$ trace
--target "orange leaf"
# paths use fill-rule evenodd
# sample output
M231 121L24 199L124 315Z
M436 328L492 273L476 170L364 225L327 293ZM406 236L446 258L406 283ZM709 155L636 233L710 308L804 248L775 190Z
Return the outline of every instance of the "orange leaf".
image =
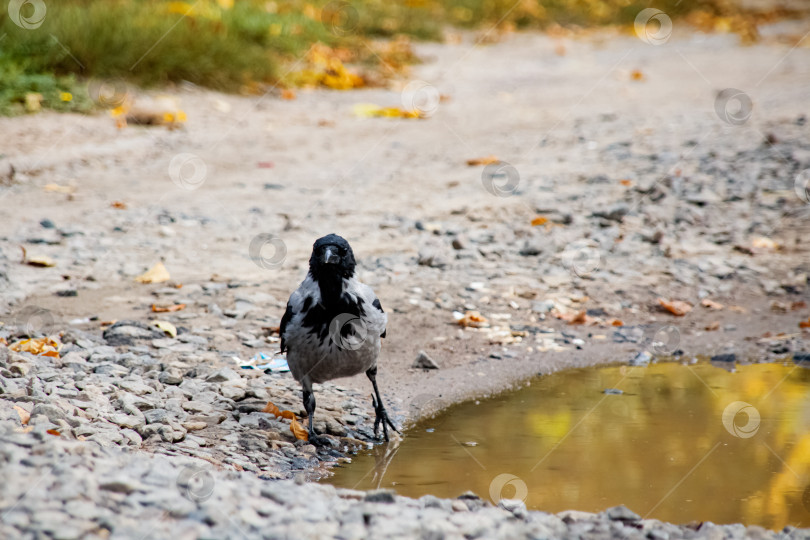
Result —
M308 441L308 431L293 417L291 421L290 429L296 439Z
M289 419L291 422L290 429L296 439L304 440L308 440L308 432L297 420L293 412L287 410L281 411L276 405L271 402L268 402L262 412L270 413L278 417Z
M692 307L691 305L683 301L675 300L669 301L659 297L658 301L661 306L667 311L671 313L676 316L683 316L690 311L691 311Z
M642 80L644 77L643 73L639 70L636 69L631 72L631 79L637 81Z
M282 89L281 91L281 95L282 99L289 100L295 100L296 98L296 94L294 90L290 89Z
M614 319L616 318L609 320L610 325L618 327L621 326L623 326L623 322L619 319Z
M722 304L715 302L709 299L704 299L700 302L702 306L710 309L720 310L724 308Z
M478 328L490 326L488 320L477 311L467 311L461 318L457 320L458 324L465 327L471 327Z
M49 429L45 432L47 433L55 436L59 436L62 434L57 430L53 429Z
M26 410L19 406L15 405L14 404L13 409L17 411L18 415L20 416L21 422L23 425L27 425L30 419L30 414Z
M185 308L187 304L178 304L167 306L157 306L156 304L152 304L151 308L152 312L162 313L165 312L174 312L179 311Z
M546 224L548 222L548 218L544 216L538 216L533 219L532 218L531 225L534 226L538 226Z
M621 181L620 179L620 184L627 187L632 186L633 183L632 180L626 179L622 179Z
M799 322L799 327L804 329L806 328L810 328L810 317L808 317L808 320Z
M480 158L476 158L468 159L466 163L469 166L474 166L487 165L499 162L499 159L493 155L488 156Z
M125 209L127 208L126 203L119 201L113 201L110 206L117 209Z

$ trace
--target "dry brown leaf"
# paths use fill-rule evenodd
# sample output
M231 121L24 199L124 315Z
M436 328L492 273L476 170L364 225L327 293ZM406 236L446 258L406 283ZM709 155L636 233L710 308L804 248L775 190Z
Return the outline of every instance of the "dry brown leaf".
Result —
M113 208L118 209L127 209L127 207L126 203L119 201L113 201L110 206Z
M644 79L644 74L639 70L637 69L632 71L630 75L632 80L636 81L640 81Z
M17 412L20 417L21 423L26 426L30 420L30 414L24 409L17 405L13 405L13 409L17 411Z
M710 309L718 310L722 310L724 307L723 305L717 302L715 302L709 299L704 299L700 302L702 306Z
M45 431L47 433L54 436L60 436L61 434L58 430L54 429L49 429Z
M457 320L458 324L465 327L481 328L489 326L489 321L482 315L477 311L467 311L461 318Z
M629 187L633 185L633 184L632 180L627 179L623 179L619 181L622 186Z
M548 218L544 216L538 216L533 219L532 218L531 225L534 226L538 226L546 224L548 222Z
M807 307L807 305L805 301L795 301L791 303L790 308L793 311L803 309Z
M620 319L614 318L608 320L608 324L617 327L622 326L625 324Z
M476 158L468 159L466 163L469 166L476 166L493 164L499 162L499 159L493 155L488 156L480 158Z
M9 349L16 352L25 352L36 355L43 356L54 357L58 358L60 343L53 339L46 337L22 340L9 346Z
M294 414L288 410L281 411L276 405L271 402L268 402L262 412L270 413L277 417L285 418L291 420L290 429L296 439L308 441L308 432L297 420Z
M692 306L686 302L678 300L666 300L660 297L658 300L660 306L664 308L667 311L676 316L683 316L692 310Z
M153 267L143 274L135 278L135 281L146 284L153 283L159 283L167 281L170 279L170 274L162 262L158 262Z
M810 328L810 317L808 317L807 321L803 321L799 322L799 328L805 329Z
M707 331L714 331L718 330L720 326L720 322L718 321L713 321L705 327L706 332Z
M151 307L152 312L161 313L170 312L174 312L182 310L186 308L186 304L176 304L168 306L159 306L153 303Z

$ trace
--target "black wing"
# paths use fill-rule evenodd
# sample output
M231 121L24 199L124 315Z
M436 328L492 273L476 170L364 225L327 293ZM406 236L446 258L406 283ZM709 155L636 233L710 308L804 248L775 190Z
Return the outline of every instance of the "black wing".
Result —
M280 339L280 350L282 353L285 352L285 339L284 337L287 324L289 323L291 319L293 314L291 305L288 301L286 308L286 310L281 320L280 325L279 331Z
M378 298L375 298L375 299L372 304L373 306L381 312L384 313L384 311ZM386 337L387 329L386 330L385 328L380 336L381 338L385 338Z

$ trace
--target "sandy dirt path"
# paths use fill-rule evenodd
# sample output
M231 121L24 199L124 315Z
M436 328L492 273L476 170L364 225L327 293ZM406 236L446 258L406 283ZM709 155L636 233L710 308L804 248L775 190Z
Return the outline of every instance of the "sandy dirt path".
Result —
M421 44L416 51L426 61L413 69L412 79L428 83L427 98L444 96L424 120L358 118L352 113L355 103L402 106L402 93L394 88L345 92L301 91L293 102L270 97L244 98L188 88L175 91L189 119L184 129L116 128L108 116L41 115L0 120L0 174L6 174L0 193L0 247L5 318L10 322L27 306L43 307L59 324L94 316L75 325L91 330L104 320L150 317L150 303L172 299L164 286L135 284L132 278L163 259L175 283L228 283L215 300L226 311L242 297L264 293L255 310L224 329L262 335L261 327L277 325L287 295L303 277L312 240L334 231L350 240L360 261L360 277L374 287L391 317L380 378L401 410L417 415L428 400L441 404L502 389L533 374L569 366L627 359L650 345L657 330L674 325L679 341L664 352L716 353L731 348L744 358L758 360L808 347L796 323L807 318L810 207L794 191L795 178L810 165L810 57L806 20L763 28L763 43L743 48L735 35L702 35L677 25L670 41L657 47L633 36L602 33L576 38L517 33L492 46L473 46L470 36L455 45ZM514 184L488 189L485 168L467 166L468 159L494 155L514 167ZM272 263L261 268L250 256L251 241L264 232L281 239L287 254L264 248ZM224 336L210 347L220 354L247 357L274 344L246 348L241 338ZM499 330L461 330L451 313L478 310ZM217 324L223 315L189 292L194 324ZM696 307L681 319L655 309L658 297L683 299ZM20 247L55 259L53 269L19 265ZM602 324L570 326L547 312L565 314L589 310ZM718 92L739 88L753 105L738 112L739 101L718 107ZM426 350L442 367L434 372L410 369L418 350ZM717 312L698 306L703 297L723 303L727 308ZM72 196L43 189L47 184L76 187ZM366 393L367 381L360 376L345 383ZM774 240L780 248L753 246L759 237ZM544 226L529 225L538 214L550 220ZM621 319L625 329L611 326L611 318ZM790 334L774 341L762 334ZM48 218L56 229L39 225Z

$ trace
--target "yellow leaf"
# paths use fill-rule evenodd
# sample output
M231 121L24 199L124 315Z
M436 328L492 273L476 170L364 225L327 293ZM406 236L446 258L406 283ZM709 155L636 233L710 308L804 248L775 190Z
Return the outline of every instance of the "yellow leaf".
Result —
M53 339L46 337L22 340L9 346L9 349L15 352L25 352L36 355L43 356L54 357L58 358L59 354L58 350L60 346L59 342Z
M161 321L153 321L152 323L154 326L173 338L177 336L177 331L175 326L171 323L167 321Z
M467 160L467 166L476 166L493 164L499 162L499 159L495 155L491 155L486 157L480 158L473 158Z
M67 92L61 92L60 95L60 100L64 102L69 102L73 100L73 96L71 93Z
M35 256L26 258L26 264L37 267L52 267L56 265L55 261L49 257L45 256Z
M149 270L143 274L135 278L135 281L146 284L153 283L159 283L167 281L170 279L170 274L162 262L158 262Z

